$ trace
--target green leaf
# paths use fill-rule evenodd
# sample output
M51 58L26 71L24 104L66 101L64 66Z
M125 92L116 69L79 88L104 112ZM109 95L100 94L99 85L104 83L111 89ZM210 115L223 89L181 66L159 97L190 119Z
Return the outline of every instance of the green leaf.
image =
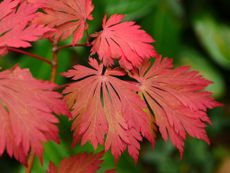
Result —
M20 67L25 68L29 68L34 77L39 78L37 79L49 80L50 76L50 73L51 69L50 65L42 61L22 54L19 60ZM28 51L48 59L51 59L51 47L49 42L47 41L49 40L42 40L35 43L33 48L26 51Z
M106 6L106 13L110 15L115 14L113 13L126 14L126 19L131 20L142 18L144 16L148 15L152 10L157 1L149 0L150 1L142 0L122 0L124 1L118 0L111 0L107 1L103 1L105 6Z
M108 152L106 153L105 153L103 157L103 161L102 166L101 164L99 171L98 169L97 173L103 173L107 170L110 170L115 168L114 162L114 158L111 153L112 152Z
M72 62L72 57L70 49L63 49L65 50L61 50L58 55L58 65L57 78L56 82L59 84L63 84L65 82L65 78L61 75L61 73L66 71L71 68Z
M194 20L194 29L201 43L206 50L209 55L220 65L225 68L226 68L230 69L230 47L229 49L230 41L230 27L220 23L216 21L215 20L212 16L206 15L202 15L204 16L196 17Z
M179 157L179 153L175 154L173 154L175 151L176 150L170 142L165 143L162 139L161 139L157 141L154 147L155 148L154 151L153 151L151 146L149 144L147 147L143 157L143 161L145 164L146 165L153 167L154 165L155 170L153 170L153 172L166 173L176 173L180 172L181 163Z
M163 1L159 1L156 8L155 8L149 16L145 18L141 24L153 37L156 41L156 43L154 43L154 46L158 52L164 56L174 57L180 49L182 24L178 17L175 13L175 9L171 7L170 3L167 3Z

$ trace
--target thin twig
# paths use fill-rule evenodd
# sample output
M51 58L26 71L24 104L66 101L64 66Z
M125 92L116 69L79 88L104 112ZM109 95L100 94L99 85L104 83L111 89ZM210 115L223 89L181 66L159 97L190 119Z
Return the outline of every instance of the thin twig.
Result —
M46 64L52 65L52 62L47 59L32 53L22 50L15 48L9 47L8 50L23 54L31 57L42 61L48 63Z
M76 47L89 47L90 46L89 43L85 43L83 44L75 44L77 45L70 44L64 45L57 48L57 51L59 51L65 48Z
M32 167L33 167L33 163L35 158L35 154L31 152L28 159L28 164L26 168L25 173L31 173Z
M89 40L90 36L89 35L88 26L86 29L86 44L90 45Z
M59 51L57 46L58 45L54 43L53 45L52 52L52 64L51 75L50 80L51 82L55 82L57 74L58 64L58 51Z

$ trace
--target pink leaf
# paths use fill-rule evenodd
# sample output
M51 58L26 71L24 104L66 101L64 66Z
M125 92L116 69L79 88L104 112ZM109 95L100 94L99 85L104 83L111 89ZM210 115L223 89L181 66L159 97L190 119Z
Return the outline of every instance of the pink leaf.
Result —
M0 12L1 10L0 19L0 55L4 55L7 51L6 48L9 47L17 47L15 48L23 47L23 48L31 46L31 42L38 40L42 35L48 31L50 31L50 29L45 27L41 25L30 25L30 21L35 17L35 12L37 11L38 7L38 6L30 4L29 4L25 2L20 3L20 1L18 0L4 0L4 1L0 3Z
M169 136L173 144L179 149L181 156L183 155L184 142L187 133L191 136L205 141L209 144L209 140L205 130L206 124L211 122L206 113L207 109L219 106L221 105L212 99L211 94L212 93L202 90L210 84L210 81L205 79L196 71L191 71L189 67L180 67L176 69L173 69L172 60L165 58L157 57L153 65L147 61L137 70L132 75L140 84L141 95L143 96L153 112L158 126L164 140L167 141L168 137Z
M92 155L94 154L79 154L63 160L61 162L59 168L57 167L52 163L49 165L49 171L48 169L47 173L94 173L99 169L102 162L101 158L103 154L103 153Z
M26 161L30 148L42 160L43 147L43 143L49 140L53 140L58 142L58 129L55 124L59 121L52 113L69 115L66 104L61 100L61 96L59 93L52 91L56 85L54 84L34 79L31 74L27 69L20 69L17 65L15 68L1 72L0 73L0 120L1 124L0 137L0 154L1 156L5 149L10 156L14 156L17 160L26 165Z
M112 16L107 20L105 15L103 22L103 31L99 32L92 35L96 39L92 43L93 46L91 50L92 54L97 53L102 61L104 65L110 65L114 64L114 59L118 59L121 66L127 69L131 69L134 67L138 67L144 59L148 59L151 57L155 57L156 53L153 47L150 43L154 42L153 38L149 35L143 30L141 30L139 25L137 25L132 21L126 22L122 22L123 17L125 16L116 14Z
M105 150L109 150L111 148L112 153L117 160L123 151L128 147L129 154L137 161L140 147L139 141L141 141L143 136L147 138L154 145L154 134L152 121L151 117L148 117L144 111L146 107L144 101L140 99L136 93L138 88L134 84L119 79L118 76L123 76L126 74L120 69L103 69L103 65L98 63L95 59L90 59L90 64L94 69L78 65L74 66L74 69L64 73L64 76L73 78L76 82L69 85L63 92L66 94L65 99L72 110L72 113L75 118L72 128L74 132L74 144L81 140L82 145L89 141L90 141L96 150L98 144L105 145ZM106 134L106 139L104 138Z
M73 39L72 44L75 45L78 41L82 39L84 32L84 30L88 28L87 20L92 20L93 18L91 14L94 8L93 3L92 5L92 0L48 0L50 1L44 0L35 0L32 2L36 2L39 4L43 7L44 13L40 12L34 22L40 24L44 24L52 28L56 29L56 30L47 34L46 36L57 41L66 39L67 38L73 34Z

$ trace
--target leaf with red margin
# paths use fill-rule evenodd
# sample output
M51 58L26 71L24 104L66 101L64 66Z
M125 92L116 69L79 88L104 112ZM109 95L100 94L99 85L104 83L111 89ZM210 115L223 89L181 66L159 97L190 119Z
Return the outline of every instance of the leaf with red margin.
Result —
M103 155L103 153L92 155L94 154L78 154L78 155L67 158L61 161L59 168L57 167L52 163L50 163L49 168L50 169L46 172L49 173L94 173L99 169L102 162L101 158Z
M45 27L41 25L32 25L30 24L31 20L35 17L35 13L39 7L36 5L29 4L25 2L19 3L22 1L16 0L5 0L0 3L0 12L1 10L0 19L0 55L3 55L7 53L7 47L17 47L15 48L23 47L23 48L31 46L31 42L38 40L43 34L51 30L51 29Z
M121 69L103 69L103 64L99 64L96 60L91 58L89 64L94 68L90 68L79 65L74 66L74 69L64 73L65 77L73 78L77 82L72 83L64 90L64 94L66 94L65 99L70 108L75 119L72 126L72 130L74 131L74 145L80 140L83 145L88 141L90 141L96 150L98 144L105 145L105 150L107 151L111 148L112 153L117 160L123 151L128 147L129 154L137 161L140 147L139 143L142 139L142 136L146 137L154 146L154 133L153 120L143 111L146 107L144 101L140 99L136 93L138 89L134 84L121 80L117 77L126 75Z
M84 32L84 30L89 28L88 27L87 20L91 20L93 19L92 14L94 7L92 3L92 0L48 0L50 1L44 0L33 0L32 3L36 2L42 6L43 8L44 13L40 12L34 22L40 24L44 24L50 27L55 29L55 31L48 33L46 36L57 41L66 39L67 38L73 34L74 34L72 44L75 45L78 41L82 39Z
M5 149L10 157L14 156L17 160L26 165L27 158L30 148L42 161L43 143L49 140L59 141L58 133L58 129L55 124L58 123L58 119L51 113L70 115L66 105L61 99L61 95L58 93L53 91L56 85L48 82L44 82L33 78L29 70L21 68L17 66L15 68L1 72L0 73L0 120L1 124L0 137L0 155L2 155Z
M135 24L135 22L131 21L126 22L122 22L124 15L113 14L107 21L106 15L103 20L103 31L93 34L92 37L96 37L92 43L92 47L91 52L93 54L97 53L102 61L104 65L113 65L115 59L118 59L121 66L127 69L132 69L133 67L137 67L141 64L143 60L156 56L156 52L151 44L154 42L153 38L144 31L140 29L140 26Z
M173 69L172 60L167 58L162 59L161 57L157 57L153 65L147 60L138 70L134 71L131 76L137 80L140 84L141 95L144 97L155 117L157 126L158 126L164 140L167 141L169 135L172 142L178 149L181 155L183 154L184 142L187 133L191 136L205 141L209 144L209 140L205 130L206 124L211 122L206 113L207 109L216 107L221 105L211 97L211 93L203 90L204 88L208 86L211 82L205 79L196 71L191 71L189 67L180 67L176 69Z

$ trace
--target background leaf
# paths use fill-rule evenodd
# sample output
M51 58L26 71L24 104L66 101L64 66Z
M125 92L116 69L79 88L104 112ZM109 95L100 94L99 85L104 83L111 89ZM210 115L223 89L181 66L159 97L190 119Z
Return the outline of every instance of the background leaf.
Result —
M218 23L214 18L213 16L207 15L203 15L205 16L200 16L195 18L194 21L194 28L197 35L201 43L206 50L209 55L220 65L225 68L226 68L230 69L230 51L229 47L230 43L230 27L226 25Z

